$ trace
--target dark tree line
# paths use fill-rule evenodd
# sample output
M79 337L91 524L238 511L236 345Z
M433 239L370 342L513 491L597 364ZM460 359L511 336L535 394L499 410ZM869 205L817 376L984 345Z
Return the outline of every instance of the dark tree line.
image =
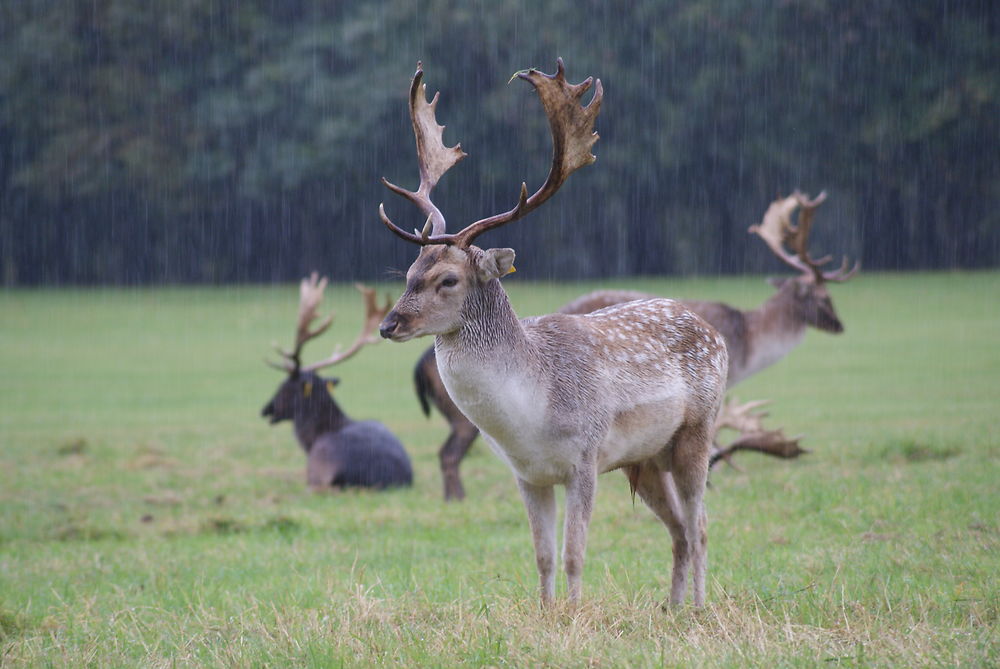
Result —
M429 91L442 90L438 113L448 144L459 141L470 155L442 180L434 197L454 227L513 206L521 179L537 187L549 164L548 126L529 87L507 78L528 65L552 72L557 55L565 59L571 81L599 75L606 89L595 165L579 172L547 208L483 241L516 248L528 276L573 278L617 275L764 271L778 266L745 232L777 194L796 188L830 191L813 236L819 250L861 257L868 270L997 266L1000 253L1000 5L990 1L791 0L779 3L714 0L618 4L594 0L513 1L478 4L453 0L325 2L248 0L236 4L205 0L19 0L0 7L0 268L5 284L290 280L315 267L337 278L372 278L407 265L414 251L383 230L376 214L382 200L398 223L421 226L417 212L380 186L379 176L413 188L418 177L404 97L417 59L424 61Z

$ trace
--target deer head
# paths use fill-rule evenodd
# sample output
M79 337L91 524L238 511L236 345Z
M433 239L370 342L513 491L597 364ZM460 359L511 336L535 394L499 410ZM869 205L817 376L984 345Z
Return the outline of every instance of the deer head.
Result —
M320 279L315 271L311 276L303 279L300 285L300 301L294 348L291 352L275 347L282 357L281 363L268 362L272 367L287 372L287 377L262 411L262 415L269 418L272 424L284 420L292 420L318 410L332 402L331 394L340 379L321 377L316 371L344 361L354 355L367 344L375 343L374 331L389 309L388 297L383 307L377 306L375 291L360 284L356 284L364 299L366 314L360 334L345 351L336 350L326 359L304 366L301 362L301 352L305 343L323 334L333 322L333 313L315 327L311 325L319 317L317 311L327 284L327 278Z
M778 258L801 274L793 278L771 279L771 283L779 290L779 295L793 305L795 318L821 330L833 333L841 333L844 328L837 315L825 283L830 282L846 282L860 269L860 262L856 262L849 271L846 255L840 267L833 271L823 271L821 267L831 260L830 255L814 260L808 250L808 239L815 210L826 198L826 191L822 192L812 200L807 195L797 191L790 196L774 200L766 211L761 224L750 226L748 232L758 234ZM797 224L792 224L791 216L799 209ZM791 247L793 252L786 251L785 244Z
M414 203L426 218L423 230L409 233L396 226L387 216L383 204L379 209L381 220L395 235L423 247L408 272L405 291L381 324L380 334L395 341L405 341L418 336L455 332L463 323L469 295L488 283L513 271L514 250L505 248L483 250L472 242L486 231L522 218L548 200L575 170L596 161L590 150L599 137L592 127L601 106L603 88L597 79L594 97L585 107L579 100L594 82L592 77L575 86L566 81L563 62L558 59L556 75L548 75L532 69L516 75L533 85L547 114L553 141L553 156L548 178L530 198L524 182L514 209L474 222L455 234L447 234L444 216L430 199L430 193L442 175L466 155L459 146L445 147L442 138L444 127L437 124L435 113L438 94L428 104L420 63L412 81L409 96L409 108L416 141L420 180L417 191L409 191L382 179L387 188Z

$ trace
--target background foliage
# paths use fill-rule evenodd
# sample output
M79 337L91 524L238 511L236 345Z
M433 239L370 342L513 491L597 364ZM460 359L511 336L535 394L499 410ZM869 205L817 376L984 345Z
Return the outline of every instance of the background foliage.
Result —
M529 275L541 278L761 271L775 262L744 234L779 190L831 191L816 234L819 249L861 257L868 269L996 266L1000 257L1000 5L984 0L963 3L799 0L776 3L717 0L629 5L592 1L466 3L451 0L327 2L248 0L235 4L197 0L25 0L0 7L0 267L6 283L292 280L316 266L336 277L369 278L406 264L413 251L381 230L375 210L386 195L379 176L413 187L417 176L404 97L416 60L425 62L429 90L443 90L438 117L471 156L443 180L435 197L455 226L512 206L521 180L539 184L549 161L547 128L528 85L506 82L513 71L532 65L551 72L557 55L566 58L570 80L599 75L606 87L596 165L576 175L558 198L528 221L491 235L489 243L515 246ZM386 204L399 223L420 225L405 203L394 198Z

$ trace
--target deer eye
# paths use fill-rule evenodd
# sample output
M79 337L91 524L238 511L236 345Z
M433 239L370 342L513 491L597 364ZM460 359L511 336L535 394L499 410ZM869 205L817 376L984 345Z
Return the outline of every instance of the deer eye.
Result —
M439 286L441 287L448 288L456 286L458 283L458 278L454 276L447 276L440 282Z

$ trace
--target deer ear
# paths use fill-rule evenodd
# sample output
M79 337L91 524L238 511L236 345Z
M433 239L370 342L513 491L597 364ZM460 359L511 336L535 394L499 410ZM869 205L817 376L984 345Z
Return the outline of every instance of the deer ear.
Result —
M326 380L326 386L328 393L332 395L334 392L335 387L339 384L339 378L331 378Z
M492 279L501 277L511 272L513 268L515 253L513 249L505 248L495 248L484 251L477 260L477 269L478 275L481 281L486 282Z
M766 280L768 284L777 289L780 289L789 279L786 277L770 277Z
M312 393L313 387L313 381L306 381L303 386L303 396L306 398L310 398Z

